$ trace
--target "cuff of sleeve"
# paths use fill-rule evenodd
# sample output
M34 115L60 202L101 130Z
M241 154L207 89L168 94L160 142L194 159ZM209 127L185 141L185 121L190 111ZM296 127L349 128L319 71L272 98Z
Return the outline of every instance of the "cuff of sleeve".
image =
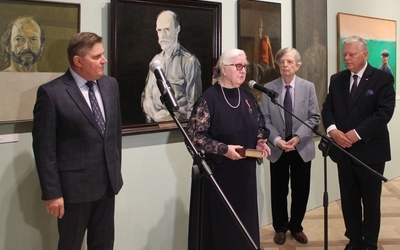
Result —
M329 126L326 130L328 136L329 136L329 132L335 129L337 129L337 128L335 124L333 124Z
M360 136L354 128L354 131L359 140L361 140L361 137Z
M280 136L278 136L274 138L273 143L274 146L277 147L277 142L283 138Z
M217 150L218 154L223 155L227 153L228 151L228 145L221 143L220 145L219 143Z

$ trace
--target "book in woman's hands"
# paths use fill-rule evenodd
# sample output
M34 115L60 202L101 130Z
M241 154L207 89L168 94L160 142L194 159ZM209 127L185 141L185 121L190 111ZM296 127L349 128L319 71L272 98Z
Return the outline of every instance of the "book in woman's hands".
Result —
M263 156L263 152L255 149L241 148L237 148L236 151L237 152L243 157L247 157L262 158Z

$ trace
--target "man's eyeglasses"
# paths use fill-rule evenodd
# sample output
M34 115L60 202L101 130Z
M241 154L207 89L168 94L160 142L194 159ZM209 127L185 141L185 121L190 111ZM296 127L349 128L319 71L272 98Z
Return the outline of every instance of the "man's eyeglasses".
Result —
M246 64L225 64L225 66L235 66L236 68L236 70L241 71L244 67L246 72L247 72L249 66Z

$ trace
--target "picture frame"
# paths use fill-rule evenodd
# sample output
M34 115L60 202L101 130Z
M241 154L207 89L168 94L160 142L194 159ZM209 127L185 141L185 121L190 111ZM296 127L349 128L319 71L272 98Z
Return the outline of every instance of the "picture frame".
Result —
M279 67L275 63L275 57L276 53L281 47L281 3L264 2L252 0L238 0L238 48L246 52L249 67L243 87L250 90L255 97L258 103L261 104L261 92L250 88L247 83L252 80L261 85L271 81L279 77Z
M79 32L80 26L80 4L46 2L42 1L4 0L0 0L0 30L1 34L0 73L0 105L3 109L0 113L0 124L32 121L33 117L33 108L36 98L37 87L51 80L65 72L68 68L69 64L66 51L69 41L73 34ZM10 29L24 23L30 23L32 30L36 35L29 39L36 39L36 43L20 53L16 44L11 42L13 37L21 36L24 39L18 39L23 47L27 36L24 32L17 33ZM21 53L32 55L26 61ZM10 52L14 52L13 56Z
M292 0L293 12L293 47L297 49L301 56L302 60L302 64L297 74L300 77L314 83L319 106L319 110L322 110L323 103L327 94L328 82L327 69L328 65L327 56L327 1L315 0Z
M221 52L221 12L222 4L217 2L199 1L189 1L139 0L111 0L111 39L110 75L115 76L119 83L121 96L122 130L123 135L139 134L166 131L178 128L173 120L158 122L152 121L148 122L142 104L142 97L146 84L147 75L153 73L148 70L153 58L162 51L159 44L156 29L156 22L158 14L165 9L175 12L180 17L180 31L178 37L179 44L196 56L201 65L201 77L202 91L211 86L213 69ZM183 127L187 124L187 120L180 120ZM170 81L171 86L175 83Z
M379 68L382 63L382 52L386 50L389 56L388 64L395 79L396 79L396 58L397 53L396 46L397 41L396 40L396 21L382 18L364 16L339 12L337 15L338 41L338 71L345 69L342 53L343 55L343 40L348 36L353 35L357 35L365 39L367 43L369 52L368 61L373 67ZM396 89L396 80L394 82L394 86Z

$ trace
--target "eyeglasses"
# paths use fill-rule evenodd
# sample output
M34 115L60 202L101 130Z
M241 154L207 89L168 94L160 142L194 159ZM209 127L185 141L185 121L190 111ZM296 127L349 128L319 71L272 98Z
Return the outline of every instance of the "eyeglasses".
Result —
M236 70L241 71L244 67L246 72L247 72L249 66L246 64L225 64L225 66L235 66L236 68Z

